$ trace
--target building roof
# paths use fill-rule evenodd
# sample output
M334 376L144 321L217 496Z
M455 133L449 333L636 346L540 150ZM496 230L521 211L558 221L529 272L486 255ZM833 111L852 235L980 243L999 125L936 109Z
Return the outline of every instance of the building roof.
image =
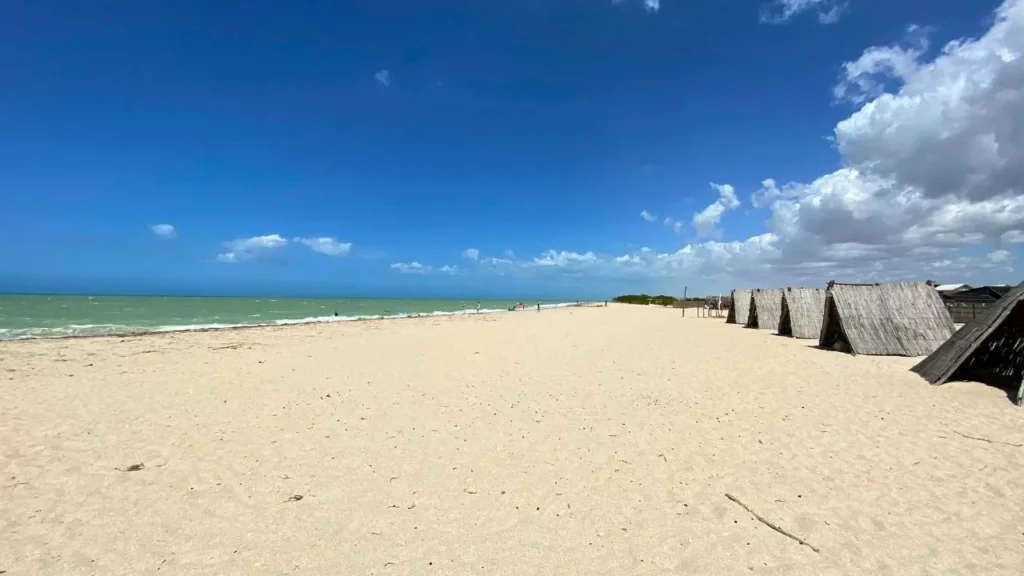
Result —
M940 292L946 292L951 291L971 289L972 286L965 284L962 283L958 284L945 284L936 286L935 289Z
M998 300L1012 289L1008 286L982 286L965 290L958 290L951 294L947 294L947 299L962 303L989 303Z

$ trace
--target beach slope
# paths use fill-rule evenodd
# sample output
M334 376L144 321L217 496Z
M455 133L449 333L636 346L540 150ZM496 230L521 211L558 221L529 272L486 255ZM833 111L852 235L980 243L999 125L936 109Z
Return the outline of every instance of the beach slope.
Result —
M0 343L0 569L10 574L705 574L1019 574L1024 562L1024 511L1019 502L1024 473L1024 415L1000 390L968 382L933 388L908 370L917 358L859 357L819 350L809 343L650 306L617 306L111 338ZM729 493L759 516L811 544L807 547L773 529L725 495Z

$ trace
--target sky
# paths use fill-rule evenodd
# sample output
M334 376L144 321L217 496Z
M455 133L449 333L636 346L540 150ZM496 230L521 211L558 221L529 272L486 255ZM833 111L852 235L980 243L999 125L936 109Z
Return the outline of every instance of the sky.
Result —
M1024 0L590 0L422 1L5 0L0 15L0 291L119 293L601 298L623 293L714 294L741 287L822 286L829 280L864 283L894 280L1016 284L1024 236Z

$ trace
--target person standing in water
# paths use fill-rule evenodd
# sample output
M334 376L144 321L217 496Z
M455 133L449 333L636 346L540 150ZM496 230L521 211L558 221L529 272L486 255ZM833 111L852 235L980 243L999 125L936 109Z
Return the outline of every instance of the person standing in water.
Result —
M476 312L479 313L481 308L480 303L478 300L476 303Z

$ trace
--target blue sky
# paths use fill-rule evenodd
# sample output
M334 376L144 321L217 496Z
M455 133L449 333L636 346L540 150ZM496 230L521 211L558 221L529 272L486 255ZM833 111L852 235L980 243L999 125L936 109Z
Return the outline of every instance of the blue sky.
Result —
M1024 240L1024 6L1021 0L847 0L706 0L547 0L414 2L128 1L77 2L7 0L0 13L0 290L116 292L599 297L623 292L712 293L742 286L821 285L827 280L868 281L910 278L974 283L1019 281L1012 267Z

